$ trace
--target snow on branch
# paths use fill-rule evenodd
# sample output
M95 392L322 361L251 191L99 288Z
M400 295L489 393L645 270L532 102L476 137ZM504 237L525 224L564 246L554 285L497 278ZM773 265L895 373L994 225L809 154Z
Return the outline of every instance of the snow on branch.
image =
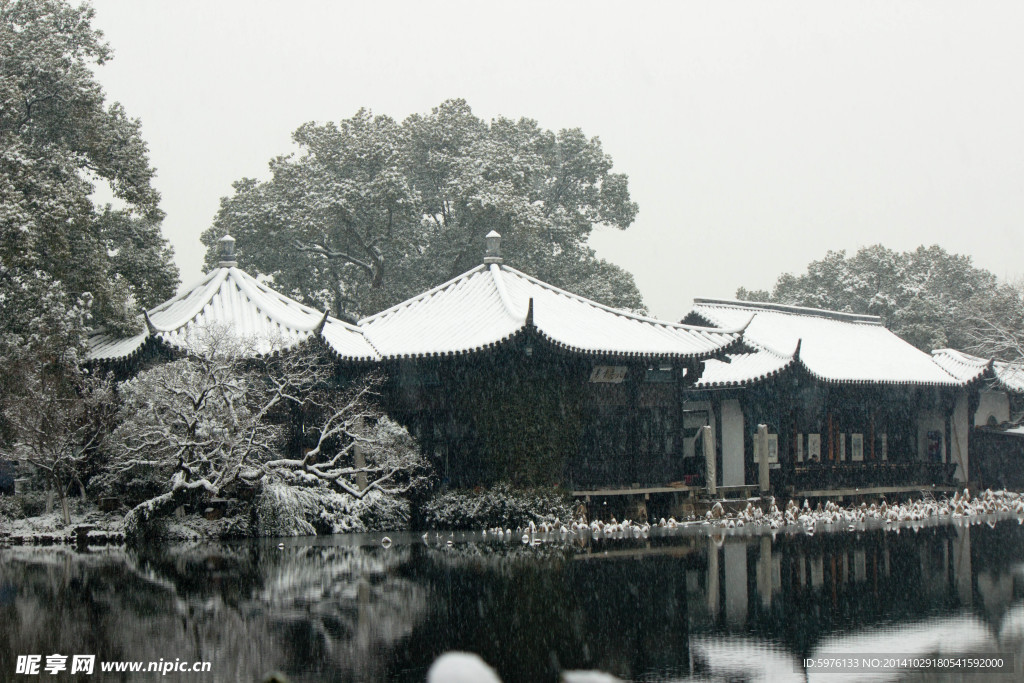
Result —
M256 358L248 341L233 339L226 330L211 327L194 336L187 357L146 370L120 386L124 401L121 424L111 437L113 455L110 477L124 485L134 477L153 478L165 492L140 506L138 513L147 518L196 496L228 497L241 488L260 488L271 483L302 487L325 487L360 500L373 491L398 495L424 483L428 474L425 460L408 432L381 413L377 400L381 377L370 373L347 381L339 376L336 366L313 344Z

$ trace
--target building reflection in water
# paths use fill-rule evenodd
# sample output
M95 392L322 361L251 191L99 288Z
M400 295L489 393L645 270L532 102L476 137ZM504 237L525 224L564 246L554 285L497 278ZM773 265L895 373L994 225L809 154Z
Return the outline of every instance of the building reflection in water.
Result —
M211 660L218 680L255 680L270 670L283 670L294 681L422 680L431 662L444 651L466 650L478 653L508 681L555 681L563 670L602 670L630 680L805 680L801 659L836 652L917 654L1024 650L1024 528L1012 520L992 526L936 525L913 529L765 536L720 533L544 543L539 546L478 541L478 535L424 542L417 536L395 536L394 546L384 549L378 537L344 537L286 542L179 546L143 555L113 549L81 554L61 549L9 549L0 556L0 671L13 671L15 654L88 653L109 660Z

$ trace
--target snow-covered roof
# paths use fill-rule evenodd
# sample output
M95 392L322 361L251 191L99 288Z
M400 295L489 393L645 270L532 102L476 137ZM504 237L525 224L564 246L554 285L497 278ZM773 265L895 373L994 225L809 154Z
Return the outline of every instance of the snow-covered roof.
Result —
M150 338L174 349L185 350L194 341L199 330L220 326L230 329L233 335L252 344L254 354L258 355L292 348L322 331L322 339L338 356L354 360L376 359L377 355L365 340L358 329L279 293L234 266L223 266L210 271L197 285L146 312L147 331L126 339L118 339L101 334L90 339L89 361L107 361L126 360L139 353Z
M530 328L554 346L584 354L629 357L671 357L706 358L722 351L737 341L742 322L729 329L717 329L666 322L607 307L547 284L502 264L492 262L477 267L450 281L359 322L359 326L373 347L385 358L407 358L464 354L494 346Z
M758 349L751 353L727 354L728 362L717 359L706 359L703 373L695 385L696 389L739 386L753 383L774 377L793 365L795 361L795 355L786 356L767 349Z
M992 364L991 360L978 357L953 349L945 349L932 350L933 361L949 373L965 384L981 379L989 371Z
M983 378L993 379L1000 388L1013 393L1024 393L1024 364L987 359L953 349L940 349L932 352L933 360L947 371L965 382L970 382Z
M964 383L933 361L932 356L917 349L887 329L878 317L769 303L697 298L687 320L698 320L723 328L732 328L751 320L743 334L744 342L760 351L769 351L781 357L794 357L814 378L831 383L896 384L958 386ZM752 373L746 378L734 371L732 377L736 383L755 381L763 376L762 369L769 359L764 357L749 362Z
M1000 385L1007 390L1016 393L1024 393L1024 364L1018 363L1012 363L996 360L993 364L993 368L997 379Z
M95 334L88 339L87 361L124 361L132 358L141 353L149 336L148 331L126 338L121 338L102 332Z
M744 320L729 330L662 321L607 307L545 283L501 264L500 235L493 231L487 235L487 253L483 264L441 285L352 325L282 295L236 267L233 237L226 235L220 240L220 265L193 287L146 312L147 331L123 340L99 333L90 340L89 360L103 362L129 360L153 342L182 351L191 347L199 331L221 326L252 345L255 356L288 349L316 336L339 360L373 360L461 355L492 347L522 333L531 333L557 348L592 356L642 359L677 358L707 359L720 354L740 341Z

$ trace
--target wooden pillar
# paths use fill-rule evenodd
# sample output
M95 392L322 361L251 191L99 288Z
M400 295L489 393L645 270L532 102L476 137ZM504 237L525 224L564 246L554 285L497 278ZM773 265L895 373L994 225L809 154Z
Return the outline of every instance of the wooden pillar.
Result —
M835 458L834 445L833 415L830 407L827 410L827 453L829 462L834 462Z
M673 367L673 376L675 388L675 419L676 429L673 435L673 453L669 454L669 458L673 465L673 469L670 475L670 480L682 480L684 475L682 466L683 458L684 411L685 393L684 387L687 382L687 375L692 373L688 371L684 372L684 367L678 364Z
M952 417L952 413L947 413L944 420L943 457L943 463L947 464L952 461L951 454L952 428L951 429Z
M876 461L875 444L875 418L878 408L872 409L870 420L870 458L872 461Z
M626 484L639 483L639 478L645 454L640 454L640 420L641 410L640 403L641 385L645 368L640 365L633 365L629 367L626 380L628 396L627 410L629 410L627 422L627 447L630 456L628 480Z

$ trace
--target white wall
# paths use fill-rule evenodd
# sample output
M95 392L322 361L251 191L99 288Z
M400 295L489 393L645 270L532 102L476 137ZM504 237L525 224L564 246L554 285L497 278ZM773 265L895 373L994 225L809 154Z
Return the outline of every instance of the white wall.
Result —
M745 484L744 447L744 417L738 400L734 399L722 400L721 407L722 433L722 486L740 486Z
M974 426L982 426L988 424L989 417L994 417L997 423L1007 422L1010 418L1009 396L1006 392L994 390L982 390L979 395L979 405L974 418Z

